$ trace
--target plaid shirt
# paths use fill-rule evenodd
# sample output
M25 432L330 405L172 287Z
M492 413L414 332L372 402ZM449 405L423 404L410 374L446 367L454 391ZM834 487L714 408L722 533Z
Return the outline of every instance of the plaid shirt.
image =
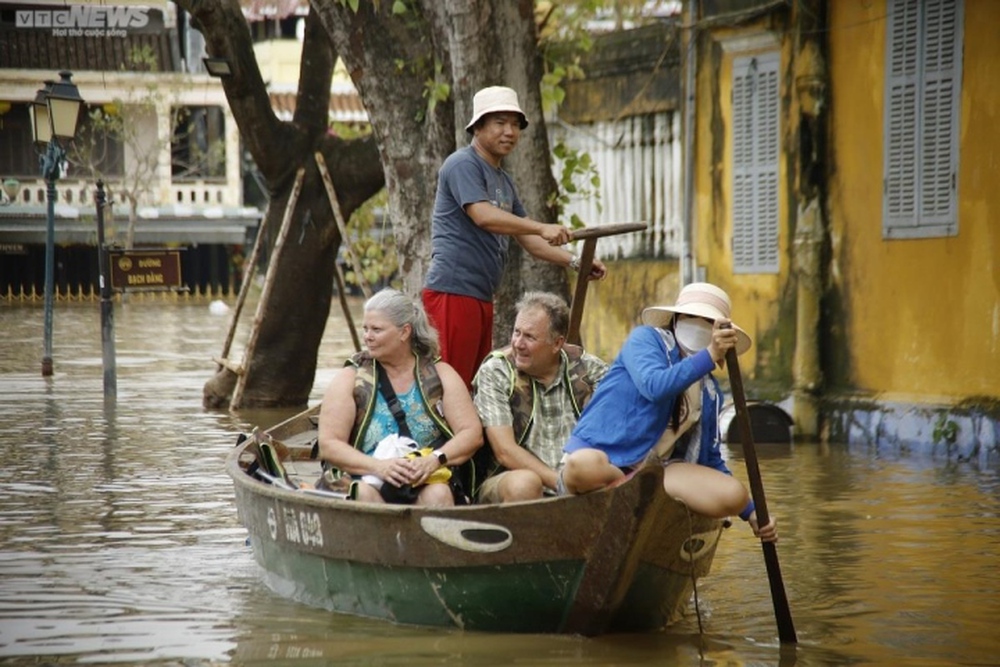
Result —
M563 455L563 448L577 421L569 389L564 382L567 362L563 358L559 371L551 384L545 388L539 381L531 380L537 399L536 410L524 446L544 463L553 469L557 468ZM503 358L489 357L481 366L475 381L476 387L475 404L484 427L499 426L513 426L513 416L509 401L512 382L509 365ZM589 376L596 383L607 373L608 365L597 357L584 352L582 360Z

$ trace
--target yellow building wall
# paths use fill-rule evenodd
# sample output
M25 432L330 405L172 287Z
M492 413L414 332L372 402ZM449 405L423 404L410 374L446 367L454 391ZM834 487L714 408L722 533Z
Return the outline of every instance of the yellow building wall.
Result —
M271 89L293 88L298 84L302 52L302 42L296 39L274 39L255 43L254 52L262 77ZM343 62L338 58L335 68L333 79L333 86L352 84Z
M606 280L589 282L580 329L581 338L586 350L609 362L614 359L628 335L641 321L641 313L644 308L655 305L669 305L674 303L679 290L678 262L658 260L619 260L606 262L609 270ZM571 272L570 298L575 290L576 274Z
M1000 175L1000 38L1000 1L966 0L964 14L964 48L960 110L957 237L884 241L882 234L883 105L887 8L884 1L829 3L830 141L828 220L832 238L831 285L835 308L832 316L833 361L825 371L836 389L877 395L881 400L952 404L971 397L1000 397Z
M763 23L739 28L714 30L699 51L695 123L695 201L694 250L696 277L720 286L729 294L733 304L733 320L750 334L754 342L750 350L740 358L743 375L756 380L759 390L769 384L781 391L790 391L792 358L794 350L794 292L789 290L791 226L789 217L792 210L789 177L791 168L787 151L796 149L789 120L798 110L788 91L789 44L781 39L782 31L774 25ZM781 54L781 154L779 160L779 272L775 274L734 274L732 247L732 177L733 149L731 132L733 61L737 58L776 52Z

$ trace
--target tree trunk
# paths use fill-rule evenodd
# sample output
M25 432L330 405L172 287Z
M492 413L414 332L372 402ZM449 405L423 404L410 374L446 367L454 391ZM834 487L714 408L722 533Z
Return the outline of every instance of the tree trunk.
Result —
M417 6L401 15L392 15L392 2L361 2L356 13L339 0L316 0L313 4L347 68L367 110L381 156L393 229L404 291L413 296L419 295L430 260L430 226L438 168L454 148L455 126L451 101L437 102L433 107L424 95L425 81L435 79L434 53L441 50L431 45L432 38L426 18Z
M253 358L249 360L241 407L304 407L314 382L318 349L331 307L336 255L341 240L313 155L321 150L334 182L345 218L384 186L384 179L374 137L346 140L328 134L329 90L336 57L331 42L312 12L307 18L296 110L291 122L282 122L275 116L253 52L249 30L237 1L178 0L178 5L190 13L204 36L209 54L229 60L234 74L221 80L245 147L250 152L269 189L268 227L272 244L287 205L296 169L306 167L306 177L260 329ZM204 385L204 403L208 408L228 405L234 382L232 371L223 370Z
M540 98L541 69L531 0L492 0L476 3L453 0L416 0L401 14L393 14L394 2L361 2L356 13L342 0L313 0L307 26L297 111L292 123L280 123L272 112L237 1L178 0L203 27L209 53L229 60L235 73L222 81L242 137L272 192L269 226L276 234L297 167L306 166L306 178L272 296L249 368L243 402L244 406L295 406L305 402L312 385L319 342L330 307L335 254L340 241L312 156L317 147L324 152L346 217L385 182L404 290L417 297L430 261L430 229L438 168L455 147L469 142L464 127L471 115L473 93L484 85L504 84L516 89L531 123L506 167L514 176L522 200L533 219L552 222L556 216L545 204L555 189ZM335 52L341 56L368 111L373 133L371 138L350 143L326 135L326 109ZM497 306L497 342L508 338L514 301L527 288L569 294L563 270L523 258L519 246L514 243ZM206 405L232 390L232 377L224 371L206 386ZM450 85L450 95L443 102L425 94L429 83Z
M503 67L496 82L513 87L518 93L520 103L530 120L515 151L505 162L505 168L513 174L520 197L531 217L542 222L554 223L558 221L558 212L548 203L558 187L552 172L551 154L542 106L540 84L543 72L534 13L534 3L530 0L490 0L495 14L490 30L497 42L484 55ZM508 342L512 330L516 300L527 290L538 290L556 293L568 300L569 292L566 270L538 260L514 245L508 268L496 299L496 314L494 330L495 345ZM472 93L468 95L471 106Z

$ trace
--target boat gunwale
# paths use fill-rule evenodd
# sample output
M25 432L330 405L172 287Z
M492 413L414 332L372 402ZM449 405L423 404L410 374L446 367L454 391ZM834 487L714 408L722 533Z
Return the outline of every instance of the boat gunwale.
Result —
M610 494L615 494L645 476L654 475L662 479L662 467L653 465L641 467L627 480L618 485L597 490L589 494L546 497L539 499L503 503L444 506L425 506L384 503L374 503L331 496L326 497L320 493L311 493L303 490L283 488L252 477L240 464L240 457L254 442L249 438L233 448L226 456L226 472L235 482L256 494L317 507L375 514L404 515L411 513L434 515L457 513L461 514L482 512L484 510L513 509L550 504L556 505L571 504L586 498L598 498Z

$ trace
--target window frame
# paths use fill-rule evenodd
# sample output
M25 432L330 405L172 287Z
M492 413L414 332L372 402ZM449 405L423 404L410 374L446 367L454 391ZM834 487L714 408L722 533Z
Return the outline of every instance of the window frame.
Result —
M171 183L209 182L221 183L226 181L226 124L227 120L223 107L216 105L177 105L172 107L171 114L173 128L171 136Z

